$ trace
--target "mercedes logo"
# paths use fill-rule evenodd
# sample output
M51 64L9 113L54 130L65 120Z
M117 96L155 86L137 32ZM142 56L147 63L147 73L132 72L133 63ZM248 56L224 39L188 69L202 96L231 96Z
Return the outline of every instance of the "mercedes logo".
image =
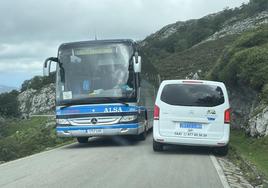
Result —
M95 118L92 118L91 121L92 124L95 124L99 121Z

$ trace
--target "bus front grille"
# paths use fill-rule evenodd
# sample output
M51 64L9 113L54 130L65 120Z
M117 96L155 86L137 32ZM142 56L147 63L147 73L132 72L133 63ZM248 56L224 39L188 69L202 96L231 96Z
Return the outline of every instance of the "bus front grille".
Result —
M88 125L108 125L115 124L119 122L122 116L108 116L104 117L90 117L80 118L76 118L68 119L71 125L75 126Z

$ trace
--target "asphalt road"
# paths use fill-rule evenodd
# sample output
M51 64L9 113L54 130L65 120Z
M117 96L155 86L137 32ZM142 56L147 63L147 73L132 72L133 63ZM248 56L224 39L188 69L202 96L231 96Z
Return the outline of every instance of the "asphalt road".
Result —
M96 187L129 188L151 188L167 188L171 187L182 188L194 187L203 188L219 188L223 187L216 170L209 156L211 152L207 149L193 148L169 147L167 151L159 153L152 152L152 134L149 134L146 141L135 141L132 139L119 137L111 138L102 138L92 139L88 144L82 145L77 143L67 146L14 161L0 165L0 187L3 188L9 187L16 188L28 187L26 188L53 187L62 187L66 188L71 187L81 187L92 188Z

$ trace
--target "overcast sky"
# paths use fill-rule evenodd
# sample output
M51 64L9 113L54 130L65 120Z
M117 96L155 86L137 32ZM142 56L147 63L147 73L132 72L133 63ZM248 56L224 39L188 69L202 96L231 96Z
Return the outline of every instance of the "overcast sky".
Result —
M33 0L0 0L0 85L5 85L19 87L25 79L29 79L35 75L41 75L43 62L47 56L56 56L58 45L65 42L94 39L95 33L97 33L98 39L119 38L131 38L136 40L140 40L170 23L203 17L208 14L220 11L227 7L239 7L243 2L247 3L249 0L45 0L41 1Z

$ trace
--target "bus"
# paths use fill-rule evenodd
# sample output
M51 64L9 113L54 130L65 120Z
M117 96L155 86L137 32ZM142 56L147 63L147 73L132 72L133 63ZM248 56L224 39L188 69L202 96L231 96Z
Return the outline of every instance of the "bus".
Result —
M75 137L79 143L87 143L90 137L124 135L133 135L139 140L145 140L148 130L152 128L153 124L153 113L154 103L159 81L159 77L152 65L146 63L142 65L136 42L129 39L121 39L119 40L100 40L64 43L58 49L57 57L50 57L45 60L43 69L45 77L50 74L52 62L56 63L56 131L58 136L63 137Z

